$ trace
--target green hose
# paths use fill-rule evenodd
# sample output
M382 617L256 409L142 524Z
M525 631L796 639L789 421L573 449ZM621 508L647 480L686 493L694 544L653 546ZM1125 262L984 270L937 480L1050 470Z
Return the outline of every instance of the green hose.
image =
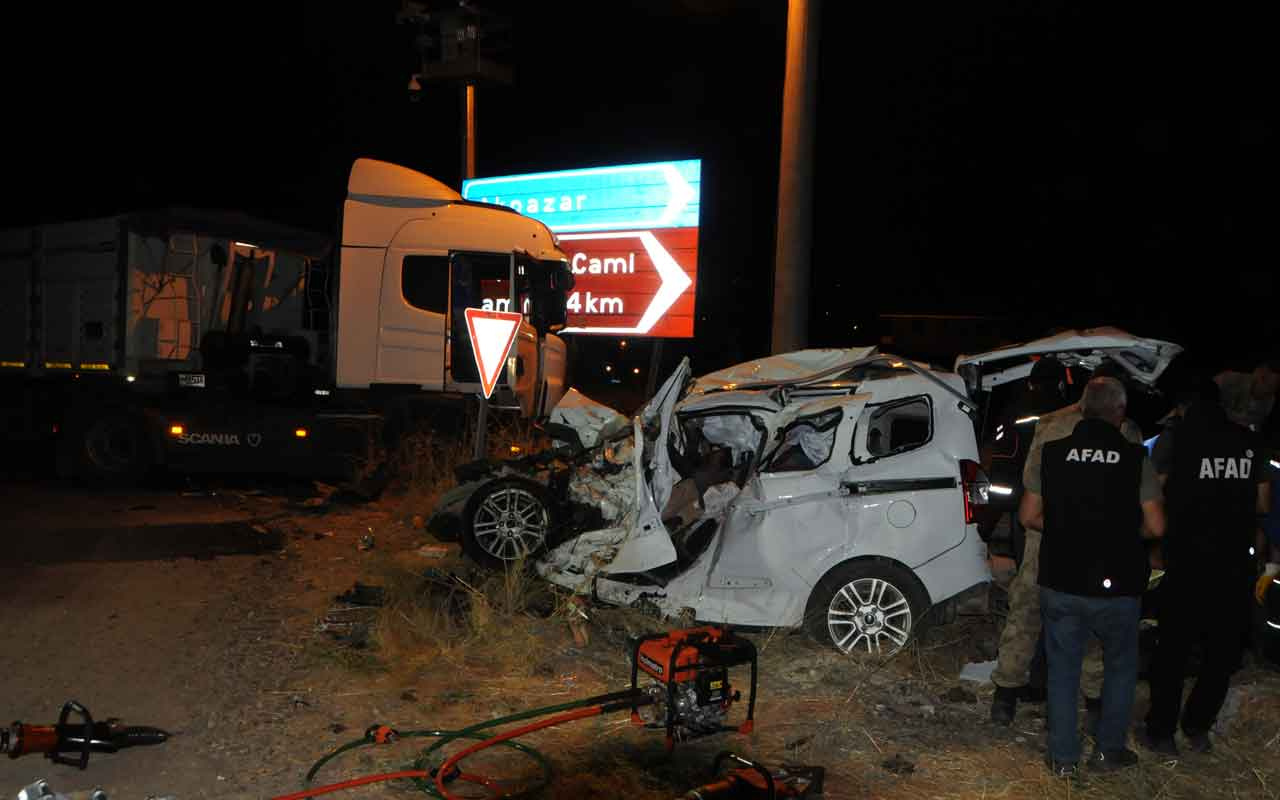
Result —
M482 722L457 731L439 730L417 730L397 733L398 738L436 738L435 742L420 752L414 762L414 769L429 771L431 755L451 742L461 738L484 740L491 737L480 733L488 729L532 718L571 710L598 704L602 698L593 697L534 709ZM515 741L508 741L501 744L524 753L539 764L543 773L541 781L520 794L531 794L544 788L550 783L552 770L550 762L542 753L531 747ZM308 772L304 781L304 788L310 784L320 769L338 756L355 749L376 743L368 732L364 737L347 743L330 752L315 763ZM416 787L431 797L440 797L432 779L411 779Z

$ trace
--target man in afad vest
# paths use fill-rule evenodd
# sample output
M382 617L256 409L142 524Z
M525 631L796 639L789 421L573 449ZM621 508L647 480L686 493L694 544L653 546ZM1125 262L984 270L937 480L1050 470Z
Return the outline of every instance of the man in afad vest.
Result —
M1008 612L999 645L997 666L991 677L996 689L992 699L991 718L996 724L1009 725L1013 722L1019 697L1042 703L1045 681L1039 579L1039 553L1041 534L1038 529L1025 529L1025 554L1016 574L1008 589ZM1044 444L1069 436L1082 418L1079 402L1038 416L1020 482L1024 487L1039 479ZM1094 735L1100 710L1102 671L1098 645L1092 641L1086 652L1082 682L1090 734ZM1119 430L1134 444L1142 443L1142 432L1135 422L1126 419ZM1094 371L1093 377L1119 378L1123 370L1106 361Z
M1211 750L1209 734L1225 699L1231 675L1238 666L1252 616L1253 593L1258 567L1267 557L1266 541L1257 524L1257 515L1270 511L1270 489L1261 440L1252 432L1229 419L1214 384L1206 381L1179 425L1160 436L1153 457L1164 484L1169 517L1159 616L1159 644L1150 669L1151 705L1142 739L1151 750L1173 756L1178 752L1174 736L1179 720L1189 746L1200 753ZM1199 677L1183 709L1182 694L1189 653L1196 643L1204 645Z
M1127 747L1127 736L1137 680L1140 598L1148 582L1148 557L1143 537L1162 537L1165 525L1159 482L1142 446L1129 442L1119 431L1125 419L1127 399L1123 383L1113 378L1093 378L1086 387L1080 402L1082 420L1068 437L1044 444L1039 473L1029 476L1019 516L1026 527L1042 531L1039 558L1042 615L1048 661L1048 766L1055 775L1075 775L1081 755L1081 739L1077 724L1080 680L1086 642L1094 635L1102 644L1104 672L1100 714L1091 768L1108 769L1136 764L1138 756Z

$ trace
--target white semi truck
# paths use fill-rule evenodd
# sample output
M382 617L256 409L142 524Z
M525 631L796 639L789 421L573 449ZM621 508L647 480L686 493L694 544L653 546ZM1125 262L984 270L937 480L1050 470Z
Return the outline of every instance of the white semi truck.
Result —
M155 464L184 470L327 471L335 469L354 430L362 441L373 424L397 425L444 402L472 398L481 390L462 310L470 306L523 312L524 319L492 402L530 417L544 416L565 391L566 345L555 333L565 325L565 299L573 279L564 254L546 225L502 207L470 202L438 180L393 164L360 158L351 170L336 249L327 238L233 213L173 209L0 231L0 418L6 438L55 443L60 470L99 479L129 480Z

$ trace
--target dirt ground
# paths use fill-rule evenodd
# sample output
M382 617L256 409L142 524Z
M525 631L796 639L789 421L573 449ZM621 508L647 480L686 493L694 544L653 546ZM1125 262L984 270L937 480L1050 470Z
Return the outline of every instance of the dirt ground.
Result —
M0 798L43 776L61 793L102 786L114 800L170 794L179 798L266 798L297 790L313 761L379 722L401 729L458 728L499 715L621 688L627 683L626 636L661 625L633 613L591 609L587 643L576 641L560 608L526 608L476 624L437 647L413 644L431 641L429 608L393 605L377 610L368 637L320 630L318 626L353 582L385 583L389 576L434 570L475 576L454 549L418 551L433 540L414 526L424 501L394 494L367 506L328 504L311 486L222 486L213 484L108 493L28 480L0 485L7 553L0 565L0 622L8 646L0 650L0 715L35 723L52 722L64 700L74 698L102 717L165 728L175 735L163 745L95 757L85 772L31 757L0 761ZM556 771L545 798L673 798L705 779L713 754L726 747L766 761L823 765L827 770L827 798L1274 798L1280 779L1280 674L1253 662L1236 677L1232 714L1213 754L1166 762L1142 750L1139 768L1075 783L1051 779L1042 766L1044 707L1022 706L1013 728L996 728L986 721L992 687L956 679L963 664L993 658L999 618L979 615L934 628L893 659L877 663L841 657L792 632L751 634L763 654L756 729L750 737L722 736L683 745L668 759L658 733L632 727L622 714L577 722L523 739L547 754ZM403 766L414 759L423 739L351 752L321 771L317 784ZM519 780L532 775L529 763L508 752L479 757L472 770ZM343 792L341 798L422 796L401 782ZM1137 712L1145 710L1145 684L1140 686Z

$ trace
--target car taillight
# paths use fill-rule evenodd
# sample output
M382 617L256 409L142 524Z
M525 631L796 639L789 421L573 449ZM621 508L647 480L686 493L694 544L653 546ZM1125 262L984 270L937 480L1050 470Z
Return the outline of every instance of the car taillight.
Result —
M987 504L989 500L990 483L988 477L977 462L965 459L960 461L961 485L964 502L965 524L972 524L976 522L974 506Z

